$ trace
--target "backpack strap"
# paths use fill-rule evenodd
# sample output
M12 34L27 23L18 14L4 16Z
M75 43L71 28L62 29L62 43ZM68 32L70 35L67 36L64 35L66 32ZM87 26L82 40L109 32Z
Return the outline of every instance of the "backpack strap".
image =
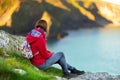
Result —
M33 56L33 57L39 54L39 51L37 51Z

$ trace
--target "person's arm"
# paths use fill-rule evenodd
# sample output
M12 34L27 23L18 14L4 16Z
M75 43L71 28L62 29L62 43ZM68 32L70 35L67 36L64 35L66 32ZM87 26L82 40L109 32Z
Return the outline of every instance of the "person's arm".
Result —
M48 59L52 54L53 53L49 52L48 51L46 48L46 40L45 42L44 38L40 37L37 42L38 48L40 52L41 55L46 59Z
M48 53L52 53L52 54L54 53L48 50L47 51Z

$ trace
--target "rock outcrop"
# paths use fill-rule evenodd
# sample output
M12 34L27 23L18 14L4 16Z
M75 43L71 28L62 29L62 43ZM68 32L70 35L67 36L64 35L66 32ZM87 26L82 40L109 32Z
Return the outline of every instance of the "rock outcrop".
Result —
M20 36L15 36L8 33L2 30L0 30L0 48L3 48L5 50L5 54L6 52L11 50L12 52L12 50L15 51L19 51L20 49L21 44L25 38L26 37Z
M64 78L56 76L57 80L120 80L120 75L110 75L109 73L105 72L100 72L94 73L88 72L82 75L78 75L77 77L69 79Z
M85 75L81 75L75 78L69 79L72 80L120 80L120 75L111 75L105 72L92 73L88 72L88 73L83 74Z

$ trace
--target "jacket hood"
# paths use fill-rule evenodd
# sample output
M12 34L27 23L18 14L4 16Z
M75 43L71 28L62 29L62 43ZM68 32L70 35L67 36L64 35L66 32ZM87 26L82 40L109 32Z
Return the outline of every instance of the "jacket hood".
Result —
M37 28L36 28L32 30L27 34L26 39L29 43L31 43L35 41L41 36L43 36L44 33L42 32L43 31Z

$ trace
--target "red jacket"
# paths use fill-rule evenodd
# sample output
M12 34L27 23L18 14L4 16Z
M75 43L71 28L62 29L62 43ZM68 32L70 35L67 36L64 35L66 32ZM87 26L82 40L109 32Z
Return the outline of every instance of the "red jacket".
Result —
M44 33L40 28L36 28L34 29L29 33L28 33L26 38L27 40L30 44L33 54L33 55L37 52L39 51L39 54L35 55L31 60L30 58L31 63L36 66L39 66L45 63L46 60L52 56L52 53L51 52L47 50L46 45L46 38Z

